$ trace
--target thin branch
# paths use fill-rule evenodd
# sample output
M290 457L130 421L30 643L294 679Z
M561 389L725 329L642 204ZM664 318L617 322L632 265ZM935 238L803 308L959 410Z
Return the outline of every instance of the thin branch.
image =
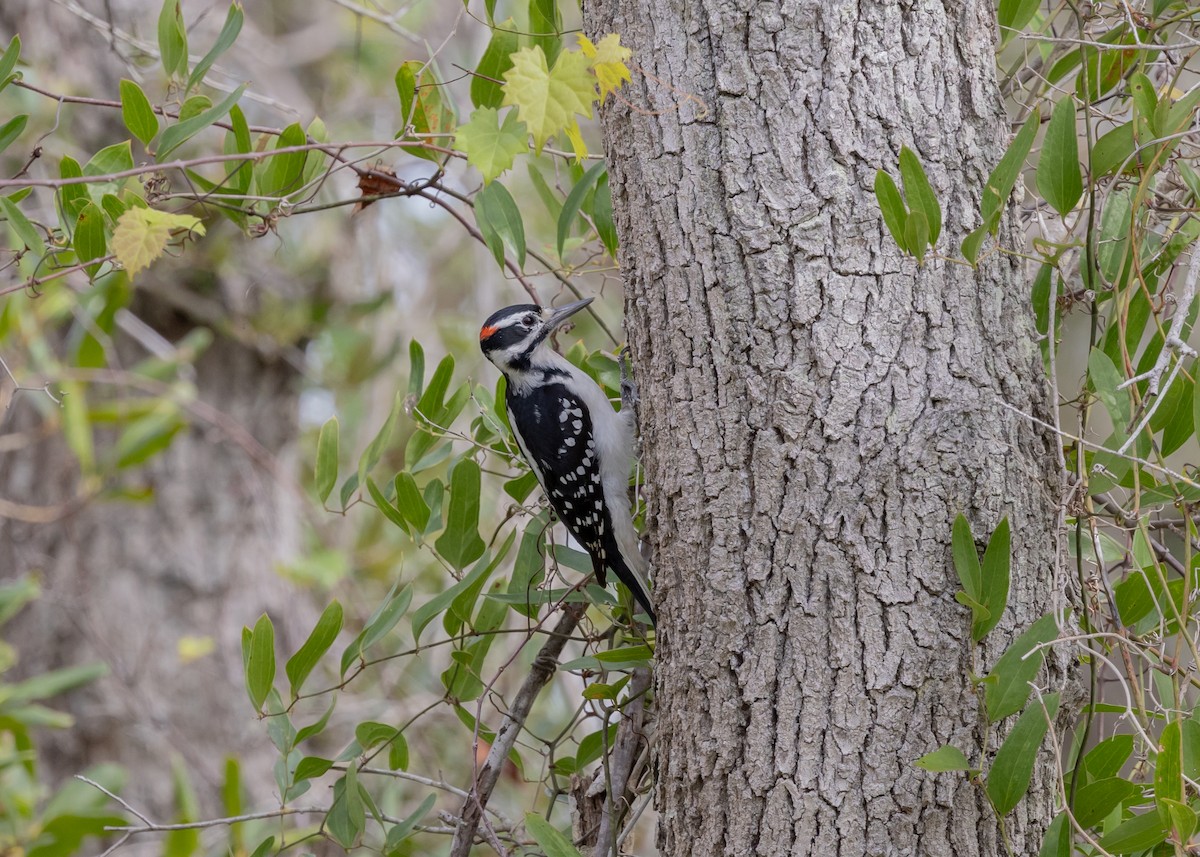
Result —
M203 829L240 823L249 821L303 814L327 814L330 807L304 807L296 808L282 807L277 809L229 817L224 817L184 823L170 824L160 824L148 823L144 826L105 826L105 832L122 832L132 834L151 832L166 832L197 829Z
M75 779L79 780L95 788L119 804L130 813L138 818L146 824L152 826L154 823L147 817L122 798L88 777L81 775L75 775Z
M629 699L624 708L613 751L605 760L606 785L607 791L597 836L595 854L603 855L610 851L616 856L618 847L617 837L623 812L632 772L642 746L646 740L644 731L645 711L645 698L651 686L651 670L647 667L639 667L634 670L632 679L628 685Z
M549 638L539 651L526 678L496 734L485 762L478 775L463 806L461 817L454 834L450 857L466 857L471 850L482 815L503 770L506 761L541 689L549 682L555 671L564 646L585 613L586 604L568 604Z

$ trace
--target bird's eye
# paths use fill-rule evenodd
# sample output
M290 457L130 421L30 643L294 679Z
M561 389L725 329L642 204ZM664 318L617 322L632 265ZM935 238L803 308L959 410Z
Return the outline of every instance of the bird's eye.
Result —
M524 316L522 320L523 325L528 328L532 328L535 324L537 320L537 316L533 313L529 313Z

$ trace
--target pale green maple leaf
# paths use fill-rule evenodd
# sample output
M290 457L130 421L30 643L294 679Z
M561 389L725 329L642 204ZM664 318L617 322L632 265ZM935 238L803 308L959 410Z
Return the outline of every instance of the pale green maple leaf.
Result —
M146 268L164 252L174 229L185 229L203 236L205 227L197 217L161 211L149 208L131 207L120 215L110 243L110 247L131 278L139 271Z
M561 51L552 70L548 67L545 55L540 45L515 52L512 56L513 67L504 74L504 105L517 107L520 117L534 138L535 148L539 154L548 138L566 127L578 113L590 118L592 114L592 103L596 96L596 79L591 70L588 58L578 51Z
M454 147L467 154L468 162L479 170L487 184L511 167L515 157L528 151L528 130L525 124L517 119L516 111L508 111L501 125L498 109L485 107L474 110L469 121L457 129Z

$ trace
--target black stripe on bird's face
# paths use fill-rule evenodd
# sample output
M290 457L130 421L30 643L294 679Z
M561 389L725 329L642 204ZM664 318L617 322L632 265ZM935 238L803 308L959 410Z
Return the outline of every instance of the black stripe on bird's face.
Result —
M491 359L496 352L508 351L525 341L531 349L545 336L544 312L541 307L531 304L523 304L508 307L498 311L487 319L480 331L480 346L483 353Z

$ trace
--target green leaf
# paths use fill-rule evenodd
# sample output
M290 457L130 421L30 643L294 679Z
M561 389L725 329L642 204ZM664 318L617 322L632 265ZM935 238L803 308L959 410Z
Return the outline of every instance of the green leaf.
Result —
M1008 815L1028 789L1036 757L1049 725L1057 714L1059 703L1059 694L1051 693L1044 696L1040 705L1036 700L1021 714L1012 730L998 750L988 772L986 790L998 816Z
M1037 620L1011 644L992 669L985 687L985 698L987 714L990 721L996 722L1020 710L1024 705L1031 691L1029 684L1036 676L1044 659L1045 649L1039 649L1033 654L1035 648L1056 638L1058 631L1057 617L1051 612Z
M185 93L190 91L195 85L201 81L217 59L233 45L237 38L243 25L244 14L240 3L234 1L229 8L225 22L219 35L213 46L197 64L188 79L185 89Z
M397 734L392 740L389 746L388 765L391 770L407 770L409 765L409 750L407 741L403 734Z
M1067 95L1056 104L1044 137L1036 175L1037 188L1044 198L1060 215L1065 216L1072 210L1082 195L1083 190L1076 123L1076 107L1072 96Z
M1088 374L1098 397L1105 407L1117 433L1123 438L1127 427L1131 421L1132 409L1128 388L1120 389L1125 375L1116 366L1111 358L1099 349L1093 348L1089 354L1088 365Z
M7 197L0 194L0 209L8 223L17 240L36 255L41 256L45 251L45 244L39 232L12 201Z
M987 230L985 226L981 226L968 234L963 240L961 244L961 252L965 259L974 267L977 263L980 247L987 234Z
M212 107L212 100L206 95L193 95L186 100L180 108L178 118L179 121L184 121L199 115Z
M1100 233L1096 248L1096 253L1101 275L1106 283L1119 285L1118 279L1130 260L1129 255L1133 192L1133 188L1119 188L1107 193L1103 206L1100 223Z
M559 55L562 48L561 28L561 17L558 10L558 0L529 0L528 11L530 41L542 49L549 63L553 64Z
M303 757L297 765L294 774L295 780L303 780L315 778L323 775L331 769L334 763L332 760L326 759L319 757Z
M975 623L972 630L972 637L977 643L997 625L1006 607L1010 583L1010 566L1011 558L1009 521L1005 516L992 534L983 558L982 571L982 602L988 615Z
M602 174L606 174L606 168L603 162L598 162L587 171L571 190L564 204L558 220L557 229L557 251L560 259L562 258L564 245L574 226L583 202L595 183Z
M952 551L956 572L965 592L974 602L983 604L983 591L982 572L977 551L969 523L965 517L960 513L954 521L952 532Z
M181 76L187 73L188 54L186 30L182 15L180 0L164 0L158 21L158 42L161 60L164 71L168 77L172 77L177 73Z
M12 142L16 140L25 129L28 119L28 114L19 114L0 126L0 152L3 152Z
M413 594L411 585L407 585L396 591L397 583L384 601L371 616L363 630L344 651L341 659L340 674L344 676L349 666L372 646L387 635L396 625L411 605Z
M333 803L326 817L326 827L335 841L345 849L352 849L365 828L365 809L357 781L356 762L351 762L345 775L336 781L333 788Z
M478 576L472 571L472 584L462 589L452 601L443 619L443 627L450 636L458 635L466 626L472 626L478 633L493 630L499 626L508 610L502 605L493 601L481 608L474 624L472 624L472 614L484 585L489 577L506 557L515 540L516 532L511 530L500 548L492 555L486 554L479 560L479 564L487 564L484 573ZM478 666L482 668L482 657L480 657Z
M368 476L366 485L372 501L380 512L390 521L409 535L409 528L408 523L396 507L390 503L373 479Z
M905 242L919 263L922 263L929 247L929 229L927 219L923 211L911 210L905 223Z
M343 617L343 609L338 601L334 600L324 610L310 634L302 646L286 663L285 671L289 679L291 694L294 699L299 693L304 682L322 657L334 643L342 627Z
M385 853L390 853L405 839L409 836L420 822L436 804L436 795L430 793L415 811L400 822L394 825L388 830L386 842Z
M533 136L536 151L539 155L548 138L567 127L577 113L591 119L596 79L590 68L589 60L580 52L569 51L561 53L551 69L541 45L535 45L512 54L513 67L504 73L504 105L517 107L524 122Z
M1003 40L1006 41L1027 25L1041 4L1039 0L1000 0L997 12L997 17Z
M582 857L579 851L567 837L556 829L548 822L536 813L527 813L525 817L526 829L546 854L546 857Z
M577 769L583 768L600 758L603 754L606 745L611 750L616 738L618 724L615 723L605 729L598 730L585 736L580 740L575 762Z
M1128 84L1130 95L1140 117L1147 122L1152 136L1158 136L1155 120L1156 110L1158 104L1154 86L1146 75L1140 72L1135 72L1129 76Z
M0 59L0 92L4 89L11 80L15 68L20 56L21 42L19 36L13 36Z
M929 244L935 245L940 235L942 223L942 216L940 206L919 160L914 152L905 146L901 149L899 165L906 198L912 212L920 212L925 215L928 224Z
M549 511L542 511L527 524L520 543L507 589L509 595L519 596L520 600L512 603L513 610L525 616L531 618L537 614L538 608L532 598L533 592L544 578L545 556L542 547L549 522Z
M893 239L903 252L912 252L906 241L906 228L908 216L908 210L903 201L894 180L882 170L878 170L875 177L874 190L885 224Z
M181 145L198 133L224 117L237 103L246 88L247 84L242 84L214 107L197 116L169 126L160 135L156 149L156 158L160 162Z
M616 258L618 246L618 237L613 217L611 193L608 174L606 170L597 182L593 205L592 218L599 236L610 256Z
M85 183L75 183L62 186L59 190L62 202L62 209L69 215L68 219L72 222L90 198ZM60 163L60 176L64 179L75 179L84 177L79 163L69 156L64 156Z
M395 737L399 733L396 728L387 724L374 721L365 721L358 724L355 728L355 737L363 750L368 750Z
M540 169L535 166L535 161L531 158L527 163L527 172L534 188L552 220L556 223L562 211L562 204L557 191L551 188Z
M86 263L104 256L106 251L106 243L104 231L104 213L93 203L89 202L80 213L73 236L73 246L80 263ZM86 271L90 279L94 278L101 263L86 265Z
M1071 857L1072 849L1071 845L1072 831L1066 812L1060 812L1055 817L1048 828L1042 845L1038 853L1038 857Z
M1164 841L1167 835L1167 827L1156 810L1132 818L1124 822L1100 839L1099 844L1105 851L1115 854L1133 854L1145 851Z
M1093 174L1099 178L1111 173L1130 161L1135 149L1134 124L1131 120L1103 134L1095 143L1092 148L1090 164Z
M519 39L514 21L510 18L493 29L491 38L477 66L471 83L470 94L473 105L478 108L499 108L503 101L503 91L501 81L504 75L512 66L511 55L519 49Z
M322 427L319 434L315 475L315 485L318 498L324 505L337 480L339 451L339 424L336 416L330 418Z
M1174 838L1181 842L1188 842L1197 826L1197 814L1191 807L1181 801L1163 798L1159 799L1156 794L1156 800L1158 801L1160 814L1173 834Z
M248 693L255 710L261 710L273 685L275 675L274 628L269 618L264 612L257 621L250 636L246 666L246 684Z
M467 154L468 162L481 172L486 185L511 167L516 157L528 152L528 131L524 123L520 122L515 110L508 111L501 125L497 109L484 107L473 111L469 122L460 126L457 130L454 144L455 148Z
M268 853L271 852L275 844L275 837L272 835L260 842L250 857L267 857Z
M394 397L392 407L384 424L368 446L360 458L357 472L358 484L365 485L367 475L379 461L390 440L396 423L403 408L403 396L398 392Z
M476 221L499 266L504 267L504 245L511 247L517 258L517 266L524 267L526 252L524 227L520 211L507 189L499 182L492 182L480 191L475 197L475 211Z
M1014 187L1022 172L1040 125L1040 110L1035 108L1023 125L999 162L988 178L981 203L981 211L983 219L983 228L995 235L997 233L1001 216Z
M159 132L159 121L148 98L140 86L132 80L122 79L119 84L120 98L122 106L122 118L126 127L134 137L147 146Z
M259 194L268 197L284 197L299 190L301 186L300 182L308 152L289 152L271 156L266 159L257 173ZM294 123L283 130L277 139L274 148L279 149L305 145L307 138L299 123Z
M419 490L412 475L406 471L400 473L395 477L396 505L400 513L418 535L426 531L430 516L430 510Z
M1171 825L1170 806L1164 805L1163 800L1178 802L1182 801L1184 795L1182 761L1182 738L1179 720L1175 720L1165 726L1159 738L1154 770L1154 793L1160 816L1166 824Z
M422 393L424 382L425 354L420 342L414 338L409 343L409 360L410 364L409 375L409 395L418 399Z
M977 770L972 766L962 751L951 745L944 745L938 749L921 757L913 763L916 767L933 772L964 771L973 772Z
M172 779L176 812L175 819L177 823L184 824L195 822L199 814L196 796L187 774L187 769L181 758L175 757L172 766ZM168 831L164 844L164 857L189 857L200 848L200 831L195 827Z
M1133 750L1133 736L1128 734L1121 734L1100 742L1088 752L1084 758L1084 767L1092 780L1100 780L1115 777L1125 765Z
M293 746L297 746L302 742L323 732L327 725L336 705L337 698L334 694L330 699L330 703L321 717L316 721L298 730L292 743Z
M102 663L92 663L57 669L33 677L20 682L4 685L3 706L22 704L45 700L90 682L107 674L109 669Z
M444 99L442 87L431 65L415 61L403 63L394 77L401 105L401 121L406 122L405 133L410 125L414 136L423 142L440 146L446 145L446 141L441 138L426 135L451 133L455 131L456 117L450 102ZM436 162L442 159L442 153L415 146L401 147L412 155Z
M1094 781L1079 788L1075 797L1073 808L1076 819L1082 827L1088 828L1100 823L1122 802L1140 793L1140 788L1127 780L1114 776Z
M436 551L455 568L461 570L483 554L485 545L478 531L480 500L480 468L473 459L463 458L454 468L450 476L450 499L445 530L435 543Z
M413 612L412 629L415 641L419 643L419 637L427 625L438 615L448 608L462 593L480 585L480 580L490 574L493 567L490 563L482 561L477 563L470 573L452 587L442 592Z

